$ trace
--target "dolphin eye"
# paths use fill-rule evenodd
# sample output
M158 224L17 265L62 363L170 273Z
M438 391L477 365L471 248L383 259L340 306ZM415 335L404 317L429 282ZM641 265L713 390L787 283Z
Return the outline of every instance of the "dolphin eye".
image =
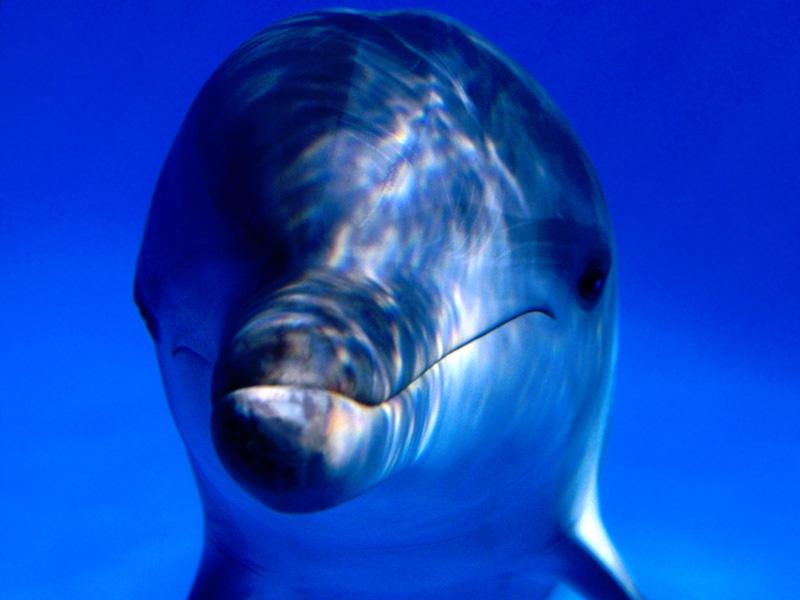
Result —
M577 285L577 291L579 295L587 304L592 305L598 301L602 294L607 276L608 269L603 263L595 261L590 261L586 266L578 280Z

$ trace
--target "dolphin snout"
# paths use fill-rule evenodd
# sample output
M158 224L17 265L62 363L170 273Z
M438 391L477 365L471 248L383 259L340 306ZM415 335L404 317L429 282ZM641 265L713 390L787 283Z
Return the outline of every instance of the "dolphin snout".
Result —
M230 473L258 499L275 509L287 512L318 510L340 503L374 485L405 459L397 453L412 455L419 436L405 431L425 421L424 415L411 414L417 408L401 408L391 400L430 362L430 344L419 344L431 336L417 335L425 321L422 302L413 303L414 295L404 295L404 308L417 317L403 320L400 305L387 290L339 278L317 276L275 292L250 310L224 346L214 369L212 431L217 452Z
M369 410L386 398L389 388L375 353L340 323L321 314L266 310L246 323L220 357L214 375L214 403L212 430L217 451L230 473L256 497L273 508L285 512L302 512L326 508L354 495L358 480L370 478L362 472L370 444L381 437L379 417Z
M394 281L386 286L366 277L350 278L338 274L315 272L253 304L223 347L214 373L214 396L219 397L242 388L264 385L281 385L328 390L367 405L377 405L397 393L437 359L437 302L433 294L418 282Z

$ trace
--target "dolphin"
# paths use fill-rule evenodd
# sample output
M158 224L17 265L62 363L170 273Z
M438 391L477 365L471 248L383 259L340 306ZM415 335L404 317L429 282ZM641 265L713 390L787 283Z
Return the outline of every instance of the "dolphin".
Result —
M243 44L218 68L196 97L166 160L152 200L136 271L135 300L153 337L168 400L196 477L205 512L205 547L192 592L192 598L544 598L562 581L589 599L633 599L639 597L600 521L597 500L597 471L609 405L616 348L616 282L612 230L601 187L589 160L561 113L532 78L488 42L449 18L426 12L371 13L340 10L307 14L279 22Z

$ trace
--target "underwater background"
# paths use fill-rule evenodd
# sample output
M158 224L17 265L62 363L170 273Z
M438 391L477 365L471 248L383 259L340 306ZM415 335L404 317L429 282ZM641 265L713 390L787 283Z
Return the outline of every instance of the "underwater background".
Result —
M422 3L350 2L348 7L381 10L412 7L444 12L479 32L530 71L566 115L599 171L616 229L621 309L616 395L601 473L601 505L607 528L647 599L792 599L800 597L800 212L800 8L793 2L508 2L438 0ZM163 161L191 100L212 71L240 42L282 17L332 5L315 2L136 2L12 0L0 2L0 276L3 399L0 416L0 598L181 598L189 589L201 549L202 515L188 463L166 403L151 342L132 302L133 271L149 199Z

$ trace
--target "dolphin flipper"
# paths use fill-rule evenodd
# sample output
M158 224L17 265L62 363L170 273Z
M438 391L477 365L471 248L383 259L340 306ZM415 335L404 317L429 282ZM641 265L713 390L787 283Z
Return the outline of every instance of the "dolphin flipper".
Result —
M558 546L559 559L563 561L561 570L562 576L568 585L588 600L643 600L641 596L631 582L623 566L617 560L614 565L600 557L601 552L594 550L577 534L573 536L566 536Z

